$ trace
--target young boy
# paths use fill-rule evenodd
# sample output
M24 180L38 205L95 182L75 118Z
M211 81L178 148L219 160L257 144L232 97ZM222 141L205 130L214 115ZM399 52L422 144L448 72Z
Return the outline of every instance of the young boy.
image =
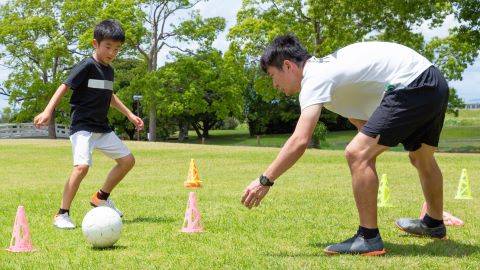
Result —
M429 61L410 48L397 44L385 42L364 42L353 44L323 58L311 57L295 37L287 35L275 39L265 50L261 58L262 69L271 76L274 86L286 94L290 95L300 92L301 113L295 130L275 159L260 177L251 182L244 192L240 202L250 209L258 205L278 177L292 166L304 152L319 118L323 106L347 118L356 126L359 131L346 148L346 156L352 177L353 191L359 215L359 229L353 237L338 244L326 247L324 252L328 254L344 254L381 255L385 253L384 246L377 225L377 203L378 179L375 165L377 156L391 147L401 143L409 153L411 164L417 169L426 202L428 206L427 213L423 219L398 219L396 226L407 233L439 239L446 239L446 230L442 219L443 207L443 177L434 157L448 102L448 85L440 71Z
M74 229L75 225L70 218L69 209L81 182L86 175L92 163L92 155L93 149L97 149L116 161L117 165L111 170L100 190L92 195L89 203L93 206L107 206L115 210L122 217L122 212L115 207L109 196L114 187L121 181L134 165L135 159L126 146L114 133L108 124L107 114L110 106L114 107L128 118L138 130L142 130L144 125L143 121L129 110L113 92L114 69L109 65L115 58L125 39L124 29L114 20L104 20L95 26L93 43L96 52L92 56L80 62L73 70L65 82L58 88L43 112L34 118L34 124L38 127L48 124L55 108L68 89L72 87L73 91L70 101L71 107L71 116L70 139L72 144L73 158L73 170L65 186L60 209L54 219L54 226L61 229Z

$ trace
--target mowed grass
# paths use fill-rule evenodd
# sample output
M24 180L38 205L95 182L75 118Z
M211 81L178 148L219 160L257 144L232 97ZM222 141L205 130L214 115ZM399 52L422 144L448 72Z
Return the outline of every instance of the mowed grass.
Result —
M480 164L478 154L436 154L444 175L445 210L465 221L465 227L448 227L449 241L441 241L407 236L394 227L394 221L401 217L418 217L423 201L416 171L409 165L406 153L387 152L378 159L378 173L387 173L390 190L390 201L395 207L379 209L379 225L387 250L386 257L328 256L321 252L325 246L342 241L354 234L358 225L357 214L351 189L350 176L342 151L308 150L296 165L281 177L258 208L249 211L240 204L240 197L246 185L263 171L278 153L279 148L220 146L168 143L126 142L138 160L136 166L112 194L115 204L125 212L122 237L113 248L102 250L92 248L84 238L80 228L69 231L56 230L52 225L52 219L59 206L64 183L71 170L71 151L69 140L0 140L0 248L0 269L431 269L477 269L480 264L480 186L479 182ZM94 152L94 165L83 182L71 208L73 221L80 226L83 217L89 209L89 196L98 189L113 163L100 153ZM36 252L17 254L4 251L9 246L17 205L24 205ZM200 212L206 233L186 234L179 232L182 226L188 195L192 191L196 192ZM454 200L462 168L468 169L473 200ZM204 188L194 190L183 188L191 158L195 159Z

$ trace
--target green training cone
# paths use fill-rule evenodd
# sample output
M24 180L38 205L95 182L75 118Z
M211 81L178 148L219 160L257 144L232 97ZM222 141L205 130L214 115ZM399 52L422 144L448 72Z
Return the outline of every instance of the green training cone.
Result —
M472 197L469 183L467 171L466 169L462 169L462 171L458 186L457 193L455 197L455 199L471 199L474 197Z
M391 207L394 206L389 203L390 192L389 192L387 176L386 174L383 174L381 179L377 197L377 206L380 207Z

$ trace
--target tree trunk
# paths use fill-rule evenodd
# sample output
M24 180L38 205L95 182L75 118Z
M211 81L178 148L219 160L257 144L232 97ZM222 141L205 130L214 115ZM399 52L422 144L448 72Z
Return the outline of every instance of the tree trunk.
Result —
M48 125L48 138L50 139L54 139L58 138L56 136L55 117L55 111L54 113L53 111L52 116Z
M149 111L149 141L156 141L156 110L155 105L152 104L151 106L152 106Z
M188 139L188 122L184 121L180 121L179 124L179 132L178 141L182 142Z

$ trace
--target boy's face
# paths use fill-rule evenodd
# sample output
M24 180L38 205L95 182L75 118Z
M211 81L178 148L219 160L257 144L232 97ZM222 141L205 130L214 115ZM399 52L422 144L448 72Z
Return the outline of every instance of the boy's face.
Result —
M96 39L93 39L92 44L96 51L95 53L96 59L99 62L105 65L107 65L111 63L116 57L122 45L122 43L123 42L110 39L105 39L99 43Z
M283 68L279 69L273 66L267 66L267 72L272 79L273 86L277 89L289 96L293 95L300 92L301 86L301 81L303 76L302 72L295 63L288 60L285 60L283 64Z

